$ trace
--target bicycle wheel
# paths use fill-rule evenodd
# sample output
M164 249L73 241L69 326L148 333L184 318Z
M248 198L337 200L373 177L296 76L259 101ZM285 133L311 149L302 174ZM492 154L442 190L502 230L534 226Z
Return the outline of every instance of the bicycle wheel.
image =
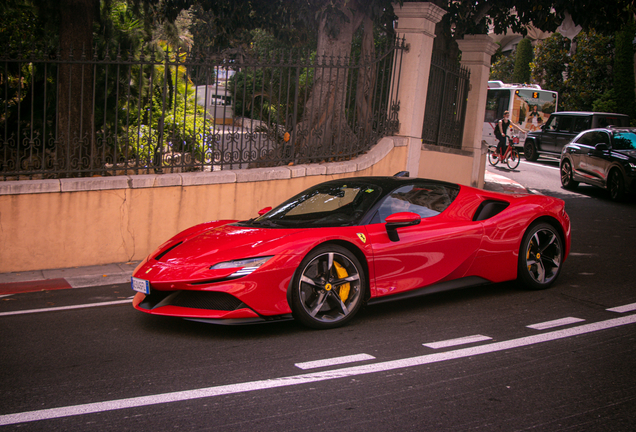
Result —
M517 168L520 162L520 157L518 151L514 148L512 148L508 157L506 160L506 163L509 169L513 169Z
M489 163L493 166L495 166L498 164L499 160L499 158L497 152L491 148L489 148L488 153L488 159Z

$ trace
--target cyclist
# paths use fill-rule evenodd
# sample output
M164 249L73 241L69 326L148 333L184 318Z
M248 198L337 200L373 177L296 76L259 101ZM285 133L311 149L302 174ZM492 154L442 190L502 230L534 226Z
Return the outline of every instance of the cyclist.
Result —
M499 141L497 147L497 153L499 158L502 158L505 152L506 147L507 131L511 126L515 128L521 132L527 133L528 131L523 129L510 120L509 119L509 111L505 111L502 119L498 120L496 127L495 134Z

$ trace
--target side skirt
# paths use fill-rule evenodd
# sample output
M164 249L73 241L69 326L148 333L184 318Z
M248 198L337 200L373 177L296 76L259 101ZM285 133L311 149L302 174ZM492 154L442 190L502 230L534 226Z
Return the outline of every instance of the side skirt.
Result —
M380 297L370 299L367 303L369 305L374 305L387 302L411 298L435 293L476 286L490 284L491 282L480 277L473 276L439 283L407 292L401 293Z

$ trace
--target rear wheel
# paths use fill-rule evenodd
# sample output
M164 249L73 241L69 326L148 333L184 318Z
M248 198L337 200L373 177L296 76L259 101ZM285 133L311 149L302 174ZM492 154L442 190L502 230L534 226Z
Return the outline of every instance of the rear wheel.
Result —
M295 319L312 328L323 329L333 328L343 325L352 319L361 307L366 279L364 269L355 255L345 248L335 245L326 245L313 250L303 259L292 284L291 301L292 313Z
M506 162L509 169L514 169L518 167L520 162L520 157L518 151L514 148L512 148L509 156Z
M625 189L624 180L621 172L617 169L613 169L610 173L608 179L607 185L610 195L611 199L615 201L621 201L624 197L625 193Z
M526 288L537 290L549 288L556 280L560 272L563 259L564 249L564 242L558 231L551 225L547 223L532 224L525 234L522 241L519 255L518 270L518 279Z
M524 155L527 161L536 161L538 158L538 154L534 141L530 140L529 140L525 142L524 149Z
M496 149L494 150L491 148L489 148L488 153L488 159L489 163L493 166L496 166L499 161L498 153Z
M571 163L566 159L564 159L561 165L560 171L561 177L561 182L562 186L566 189L574 189L578 186L578 182L573 180L573 171Z

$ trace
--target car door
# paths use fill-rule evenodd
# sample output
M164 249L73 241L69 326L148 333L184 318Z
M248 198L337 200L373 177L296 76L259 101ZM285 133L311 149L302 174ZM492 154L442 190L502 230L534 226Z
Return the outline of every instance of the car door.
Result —
M582 164L590 177L590 183L600 186L604 186L606 181L609 168L611 164L610 155L611 151L610 146L610 137L608 133L604 131L596 131L594 134L592 148L586 154L582 155ZM596 149L596 145L603 144L607 146L606 149Z
M587 179L588 175L585 172L585 160L583 160L583 155L589 153L594 148L593 143L596 133L593 131L584 133L576 137L566 148L565 152L572 164L572 168L575 176L575 180L582 177Z
M448 277L461 277L472 262L481 241L483 229L482 224L470 221L456 221L447 219L443 213L454 197L440 190L426 190L431 188L424 185L414 184L400 188L385 198L378 209L377 218L366 229L373 253L376 296L382 296L400 293L427 286L443 280ZM398 228L398 240L394 241L389 238L384 220L391 212L415 212L423 218L418 225ZM396 198L403 203L395 203Z
M567 121L564 116L552 115L548 121L542 132L541 137L540 150L543 151L554 152L556 147L557 138L562 124Z

